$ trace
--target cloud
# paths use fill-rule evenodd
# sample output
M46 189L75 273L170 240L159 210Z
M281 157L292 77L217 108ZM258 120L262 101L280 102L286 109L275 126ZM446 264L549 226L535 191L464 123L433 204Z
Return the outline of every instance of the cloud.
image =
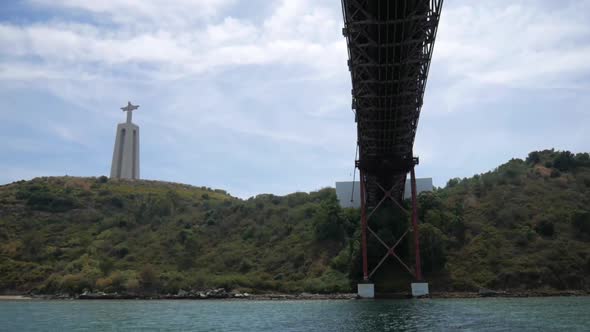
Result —
M436 91L445 105L444 110L456 111L463 109L462 103L470 104L485 99L492 89L513 88L524 89L587 88L589 84L576 82L576 78L583 76L590 70L590 62L586 61L590 53L590 30L585 13L590 7L590 1L564 2L555 8L538 1L520 1L512 2L487 0L478 2L477 6L464 2L451 3L444 9L434 54L433 66L435 75L451 83Z
M114 23L148 29L162 26L171 27L181 27L190 24L196 20L201 20L213 18L219 15L221 11L236 2L232 0L177 0L173 1L161 0L103 0L97 1L75 0L29 0L29 3L36 6L54 9L76 10L94 15L98 21L108 20Z
M117 12L126 12L132 22L140 21L145 17L153 18L148 27L136 24L107 26L77 21L50 21L21 26L7 23L0 24L0 45L4 45L0 52L7 62L17 59L22 68L22 58L28 58L32 67L30 72L19 70L4 74L4 78L16 78L17 74L22 73L23 79L40 74L39 65L58 68L57 72L66 73L72 79L81 72L100 74L101 69L115 69L154 79L174 79L229 67L278 63L307 65L321 72L334 71L336 60L345 61L345 47L341 38L334 38L334 31L338 30L340 20L327 10L306 5L302 2L283 1L269 18L256 25L246 20L226 17L204 24L200 21L180 20L174 25L161 24L168 15L184 14L204 11L211 14L233 2L225 0L205 1L176 1L164 6L158 1L135 1L127 0L91 2L74 0L54 1L37 0L33 3L53 8L73 8L107 16L111 20L116 21Z
M29 0L25 2L36 15L24 12L23 19L0 21L0 94L15 112L0 111L0 129L14 145L0 145L1 152L10 152L10 158L50 164L53 173L62 168L72 174L108 174L115 122L124 120L118 107L129 100L143 105L135 118L142 128L142 174L149 178L178 181L223 188L243 196L263 192L287 193L296 190L312 190L350 177L355 149L356 131L352 113L346 44L341 34L342 21L340 3L332 0L209 0L100 0ZM584 137L590 86L590 26L586 23L590 1L486 0L445 2L415 148L422 161L419 173L434 177L439 186L450 177L465 176L490 169L506 159L536 148L552 147L590 149ZM9 131L33 120L50 126L29 124L34 132ZM61 166L57 157L45 155L42 151L65 151L59 157L69 161ZM77 165L70 160L83 160L91 154L93 160ZM553 138L546 132L564 132ZM0 163L15 166L5 157ZM25 101L14 99L13 95L24 96Z

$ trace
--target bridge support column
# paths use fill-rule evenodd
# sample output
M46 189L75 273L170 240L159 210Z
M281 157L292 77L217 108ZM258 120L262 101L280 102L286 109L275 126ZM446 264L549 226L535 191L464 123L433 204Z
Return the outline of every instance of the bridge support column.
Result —
M361 222L361 241L363 278L362 283L358 283L358 295L362 298L374 298L375 294L374 289L374 285L370 281L371 278L388 257L394 257L414 278L414 282L411 284L412 296L417 297L425 296L429 294L428 284L423 281L421 266L421 262L418 219L418 207L416 181L414 166L418 163L417 158L410 169L411 183L411 211L405 208L402 203L394 194L400 188L395 185L391 188L387 190L378 183L374 183L383 192L383 196L379 202L373 207L369 214L367 203L368 200L366 172L359 167L360 173ZM381 239L377 233L369 227L368 222L371 217L382 205L385 201L389 201L411 217L411 224L405 232L399 237L395 243L391 246ZM413 233L415 256L415 264L413 268L409 267L397 254L396 249L409 232ZM369 234L385 247L387 251L379 262L375 265L369 273L368 267L368 253L367 242Z
M360 298L375 298L374 288L374 284L370 283L369 278L368 268L367 245L367 233L368 223L366 209L366 191L365 183L364 174L362 170L360 170L360 188L361 210L361 245L362 249L363 271L363 282L358 284L358 293L357 293Z
M361 230L362 242L361 244L362 248L363 270L363 281L368 283L369 279L368 271L367 252L367 227L368 227L366 211L366 199L364 175L362 171L360 171L360 187L361 209Z
M417 281L422 281L421 262L420 250L419 235L418 218L417 203L417 194L416 183L415 170L412 166L411 173L411 190L412 212L412 224L414 236L415 262L415 277Z
M418 223L417 198L416 180L415 173L415 167L412 167L411 172L411 189L412 211L412 224L414 236L415 262L415 276L416 282L412 283L411 285L412 297L420 297L429 295L429 287L428 283L423 282L421 267L421 261Z

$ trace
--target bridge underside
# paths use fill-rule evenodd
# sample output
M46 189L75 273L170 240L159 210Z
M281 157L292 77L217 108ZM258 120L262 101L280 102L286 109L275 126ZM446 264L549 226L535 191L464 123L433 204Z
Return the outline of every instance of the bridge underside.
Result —
M366 178L367 205L374 206L383 198L383 192L378 188L378 184L388 189L393 188L393 195L398 201L402 199L406 175L417 162L413 155L413 146L421 108L442 4L442 0L342 0L343 12L345 25L343 33L347 39L349 54L349 65L352 81L352 106L355 111L358 133L359 157L357 165Z
M421 277L416 191L414 167L419 161L412 153L419 118L443 0L342 0L344 23L343 33L347 40L349 55L348 63L352 80L352 107L355 111L359 154L356 164L360 171L361 219L363 266L363 278L366 283L389 256L395 257L419 282ZM375 211L387 200L412 216L412 226L395 238L395 244L390 245L370 228L368 222ZM396 254L396 248L411 230L414 238L415 265L414 271ZM385 254L368 273L367 240L368 235L373 235L387 250ZM402 203L406 178L409 172L412 178L412 210L407 212ZM360 295L362 289L373 289L372 284L358 286Z

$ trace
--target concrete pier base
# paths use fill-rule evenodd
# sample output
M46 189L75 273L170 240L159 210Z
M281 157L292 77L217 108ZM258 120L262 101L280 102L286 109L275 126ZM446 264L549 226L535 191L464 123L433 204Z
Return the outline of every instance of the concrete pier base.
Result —
M429 284L427 283L421 282L423 283L413 283L411 284L412 296L415 297L420 297L429 295Z
M361 298L371 299L375 298L374 285L375 284L369 283L359 283L358 286L358 296Z

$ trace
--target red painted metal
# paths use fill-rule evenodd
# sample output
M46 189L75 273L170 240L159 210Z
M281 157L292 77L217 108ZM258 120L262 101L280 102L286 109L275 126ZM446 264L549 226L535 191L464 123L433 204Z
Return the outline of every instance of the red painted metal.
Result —
M412 212L412 223L414 236L415 252L415 276L418 281L422 281L421 264L420 252L419 235L418 220L417 201L417 192L416 185L415 170L413 166L411 169L411 180Z
M366 211L365 183L364 178L364 174L362 170L360 170L360 188L361 210L361 221L362 243L362 247L363 269L363 281L369 281L368 269L367 246L367 229L368 225Z
M395 248L398 246L409 231L409 229L402 235L392 247L389 247L369 226L368 229L375 238L387 249L387 253L383 257L379 263L375 266L369 275L369 278L372 277L379 268L385 261L387 257L391 256L397 259L402 266L411 274L414 275L414 273L403 261L395 252Z
M406 178L412 166L414 142L422 106L443 0L342 0L344 24L343 33L347 40L348 52L348 64L351 75L352 87L352 107L355 112L355 121L357 125L358 167L364 171L365 179L365 198L367 206L373 208L382 197L377 184L393 189L390 195L402 202Z
M419 247L419 242L416 242L416 259L417 265L414 271L405 264L395 251L396 248L412 228L415 235L415 241L418 241L417 214L416 185L415 180L415 175L412 167L412 211L408 211L392 194L395 188L395 184L391 189L387 190L377 182L377 187L382 190L383 196L376 206L371 209L370 213L366 214L368 206L367 201L366 185L365 181L364 172L360 169L361 177L361 219L363 266L363 280L368 281L378 270L389 256L395 258L412 276L418 280L422 280ZM373 231L368 225L370 218L384 202L389 200L394 203L404 212L412 217L412 224L397 241L393 246L390 246ZM367 245L367 240L369 232L378 242L380 242L387 250L381 260L372 269L368 274Z
M361 173L361 211L363 277L366 282L389 256L393 256L418 280L422 279L419 242L416 190L414 167L418 161L413 154L413 147L424 95L443 0L342 0L344 24L343 33L347 40L348 52L348 62L352 84L352 105L357 125L357 142L358 158L355 162ZM375 211L390 201L411 217L412 223L407 230L413 229L415 245L416 263L415 269L409 268L395 252L397 244L391 247L374 233L368 225ZM376 238L387 248L387 253L368 275L367 242L371 237ZM411 171L412 191L412 210L408 212L403 203L406 178Z

